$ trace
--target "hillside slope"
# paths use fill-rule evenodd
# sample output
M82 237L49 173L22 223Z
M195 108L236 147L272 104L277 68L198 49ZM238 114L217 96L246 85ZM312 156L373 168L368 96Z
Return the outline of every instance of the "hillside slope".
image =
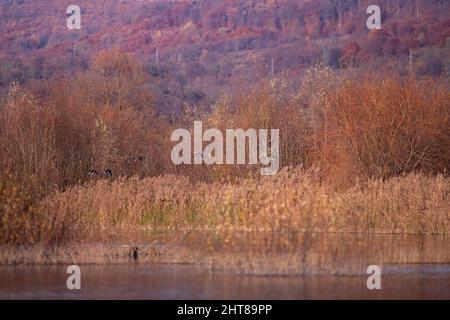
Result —
M29 79L47 78L58 72L71 72L87 67L92 55L104 49L118 47L137 56L154 78L157 99L160 103L160 109L167 111L178 108L183 104L209 103L223 89L233 84L251 83L256 79L287 70L294 74L308 66L321 61L335 68L343 68L362 64L376 60L389 61L406 60L410 53L416 54L425 74L440 75L448 69L449 57L450 20L448 15L450 4L449 0L269 0L195 0L191 1L125 0L80 0L76 2L82 8L82 29L78 31L66 29L66 8L73 2L65 0L0 0L0 87L6 87L13 79L24 83ZM366 26L368 4L378 4L382 9L382 30L369 31Z

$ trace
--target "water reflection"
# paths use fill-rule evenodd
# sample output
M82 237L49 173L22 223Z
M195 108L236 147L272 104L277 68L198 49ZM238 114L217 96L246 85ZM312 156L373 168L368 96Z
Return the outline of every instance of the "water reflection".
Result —
M98 233L87 234L83 242L49 258L45 265L0 266L0 299L216 299L446 299L450 299L450 262L449 237L439 236L306 233L237 232L231 233L191 232L134 232L123 234L102 234ZM74 292L67 289L66 284L67 277L66 268L70 264L80 265L82 272L82 290ZM366 284L367 277L366 270L370 264L380 265L382 269L382 291L368 290ZM129 254L129 248L136 245L140 249L139 258L134 260Z
M21 266L0 268L0 299L7 299L400 299L450 299L450 265L442 266L431 265L395 267L403 271L399 274L389 272L382 277L382 290L367 290L365 276L300 276L290 277L237 275L225 272L213 272L198 267L184 266L131 264L127 265L82 265L82 291L69 291L66 286L65 266ZM444 273L442 268L446 268Z

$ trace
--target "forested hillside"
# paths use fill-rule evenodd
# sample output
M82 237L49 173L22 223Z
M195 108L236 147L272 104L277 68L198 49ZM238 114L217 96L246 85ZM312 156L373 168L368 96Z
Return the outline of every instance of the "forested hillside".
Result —
M154 0L80 0L75 3L82 9L82 30L69 30L66 26L66 8L74 1L62 0L0 0L0 86L6 88L13 79L23 83L31 79L49 78L57 73L66 74L88 68L92 55L104 49L118 48L135 55L151 75L158 111L170 113L186 104L206 105L215 100L222 90L250 83L259 78L281 73L287 70L294 75L311 65L322 62L334 68L346 68L369 63L397 64L400 70L404 61L413 63L419 75L439 76L448 72L450 24L449 12L450 0L221 0L160 1ZM371 4L378 4L382 10L382 30L368 30L366 9Z

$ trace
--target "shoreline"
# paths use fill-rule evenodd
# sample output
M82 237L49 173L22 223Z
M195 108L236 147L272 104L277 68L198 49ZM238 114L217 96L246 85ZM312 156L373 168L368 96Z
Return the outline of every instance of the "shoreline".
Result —
M182 237L170 239L166 234L163 241L161 235L152 241L144 238L133 241L118 239L114 241L92 241L55 247L46 247L40 244L28 247L12 246L0 246L0 266L13 265L49 265L74 264L85 265L89 264L106 265L136 264L186 265L220 271L229 271L237 274L252 275L292 276L311 275L346 275L350 276L366 274L366 268L370 265L415 264L435 264L450 265L450 252L444 249L449 240L450 236L359 234L302 233L294 235L277 235L272 238L256 234L250 237L244 237L240 234L233 237L225 237L214 234L201 235L194 238ZM135 246L138 253L134 255Z

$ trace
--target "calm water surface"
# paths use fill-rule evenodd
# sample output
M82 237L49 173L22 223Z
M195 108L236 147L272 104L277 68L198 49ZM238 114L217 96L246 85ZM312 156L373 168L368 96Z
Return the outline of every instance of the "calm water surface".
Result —
M396 265L383 267L382 290L367 290L365 276L306 276L290 277L238 275L224 272L213 272L197 267L185 266L136 264L127 265L89 265L81 266L82 278L82 291L69 291L66 286L65 266L21 266L0 268L0 299L450 299L450 265Z
M182 264L166 264L151 262L144 259L115 264L80 264L82 290L74 291L67 290L66 281L69 275L65 273L68 264L0 266L0 299L450 299L450 237L389 236L383 235L325 235L315 235L305 243L303 239L297 240L299 254L307 248L306 261L314 265L330 265L333 271L344 265L346 269L354 269L359 272L344 276L334 275L314 275L310 274L295 276L260 276L221 271L213 271L205 267ZM368 290L366 283L368 277L365 273L367 266L376 262L382 262L382 290ZM272 248L268 252L276 252L275 256L269 255L275 263L281 259L276 258L283 250L283 246L266 240L264 235L262 240L256 241L258 250L262 247ZM108 244L111 248L122 243L140 243L140 246L155 242L154 238L137 237L131 241L119 238ZM241 241L249 246L236 245L236 250L240 252L256 250L253 237ZM170 237L160 237L162 244L172 241ZM275 240L283 240L281 236L275 235Z

